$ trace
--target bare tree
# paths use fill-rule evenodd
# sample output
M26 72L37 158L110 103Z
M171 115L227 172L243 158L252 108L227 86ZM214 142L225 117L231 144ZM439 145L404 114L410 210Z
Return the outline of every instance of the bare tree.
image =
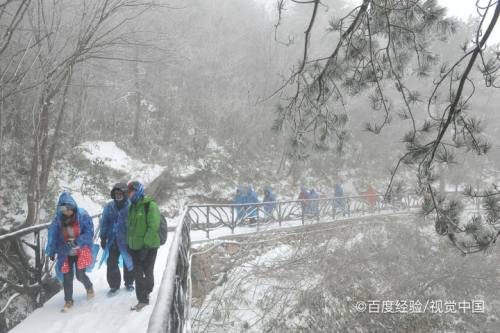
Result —
M131 59L114 59L114 53L118 50L130 47L130 41L127 36L131 23L156 5L151 1L129 0L86 0L77 2L64 0L49 1L8 0L0 5L0 53L2 57L0 79L0 141L4 136L4 130L14 123L13 135L27 134L22 139L23 148L27 150L22 160L30 165L25 175L27 187L26 192L27 214L25 222L16 228L31 226L39 223L42 207L48 198L49 181L56 157L60 149L68 111L71 105L67 100L70 96L74 73L84 64L96 60L127 61ZM9 291L12 295L0 310L0 315L5 312L14 299L20 295L28 296L35 305L39 305L45 284L50 280L50 267L45 263L45 274L39 279L20 238L1 243L0 261L8 267L11 274L7 277L0 277L0 289ZM0 169L3 157L0 149ZM15 148L17 154L24 154Z

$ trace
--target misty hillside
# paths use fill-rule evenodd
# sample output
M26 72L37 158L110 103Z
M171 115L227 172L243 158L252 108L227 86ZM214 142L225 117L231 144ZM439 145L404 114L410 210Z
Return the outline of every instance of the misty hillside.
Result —
M0 0L0 332L45 330L49 333L103 331L156 333L164 330L201 332L497 332L499 297L495 287L498 278L496 241L500 234L500 60L500 1L396 0L39 0ZM106 297L117 292L109 281L126 267L147 265L149 269L130 269L136 293L122 294L116 303ZM103 210L107 203L127 209L113 218L113 227L107 230ZM368 311L378 301L399 310L379 314ZM432 306L429 312L404 311L410 301ZM473 302L484 309L463 308L453 313L450 303ZM80 286L87 271L96 288ZM113 309L105 328L98 325L107 309ZM71 194L73 202L57 202L63 192ZM62 319L56 310L75 309ZM128 307L143 313L121 314ZM89 271L101 259L103 267ZM86 244L81 241L85 222ZM77 297L71 299L73 283Z
M432 224L418 216L402 214L398 216L367 218L312 225L304 229L293 229L254 236L227 237L219 241L197 246L193 259L193 332L369 332L373 331L398 332L466 332L475 331L494 332L500 314L497 308L499 296L496 286L498 253L478 259L459 256L449 245L435 236ZM474 313L469 308L474 299L485 308Z

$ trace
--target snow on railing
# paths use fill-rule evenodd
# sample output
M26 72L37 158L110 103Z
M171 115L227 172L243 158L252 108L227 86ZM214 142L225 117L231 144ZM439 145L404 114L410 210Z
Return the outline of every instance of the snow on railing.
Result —
M42 245L41 234L44 231L49 228L51 223L44 223L20 229L6 234L0 235L0 251L2 251L1 259L10 266L16 265L7 256L4 250L10 247L18 250L14 252L22 258L17 258L22 265L26 266L24 272L29 273L33 273L32 277L19 276L17 277L19 281L26 281L29 286L35 283L41 286L44 270L49 271L48 267L48 263L45 257L45 251ZM22 243L34 251L34 266L25 258L21 248L20 247ZM33 234L32 242L26 239L29 234ZM18 290L28 290L31 288L19 286ZM92 219L98 218L100 214L92 216ZM94 242L98 234L96 231L94 238ZM15 273L17 273L16 267L12 267ZM10 243L14 243L15 246L12 247Z
M148 325L147 333L180 332L190 332L190 322L189 315L191 300L191 261L190 250L191 246L190 233L190 220L186 219L188 208L181 214L180 221L177 225L169 251L167 260L167 264L164 271L156 301Z
M207 238L210 238L210 231L221 227L228 227L233 234L237 227L242 226L255 225L258 232L261 225L276 221L280 226L287 221L295 221L299 220L304 224L306 220L319 220L324 217L333 220L340 215L350 217L378 212L407 210L420 207L422 203L422 197L415 194L401 194L388 200L382 195L374 194L366 195L297 200L293 200L245 204L221 204L189 205L186 218L190 220L192 229L202 230L206 232Z

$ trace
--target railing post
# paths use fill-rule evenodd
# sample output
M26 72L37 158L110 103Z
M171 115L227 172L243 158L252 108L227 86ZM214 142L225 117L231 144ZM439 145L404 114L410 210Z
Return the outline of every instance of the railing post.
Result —
M35 250L35 265L36 273L35 278L37 282L41 283L42 277L42 268L43 270L42 263L41 252L40 235L40 231L36 231L34 232Z
M278 221L280 228L282 223L281 210L281 204L279 201L277 206L278 210Z
M256 216L257 224L257 232L259 232L259 219L260 221L259 216L259 210L260 206L256 206L256 210L257 212Z
M410 195L411 194L407 194L407 210L409 211L411 210Z
M305 211L305 203L303 200L301 203L301 221L303 226L305 223L305 217L304 213L305 215L304 209Z
M317 221L319 224L320 220L321 208L320 203L321 199L317 199L315 206L315 213L317 213Z
M206 221L206 227L207 239L209 239L209 214L210 206L207 206Z
M336 207L337 203L335 199L334 199L332 200L331 201L331 210L332 220L335 220L336 214Z
M231 228L232 234L234 234L234 230L236 225L234 213L235 207L231 206Z
M350 198L347 198L346 200L347 214L350 219L351 213L350 202Z

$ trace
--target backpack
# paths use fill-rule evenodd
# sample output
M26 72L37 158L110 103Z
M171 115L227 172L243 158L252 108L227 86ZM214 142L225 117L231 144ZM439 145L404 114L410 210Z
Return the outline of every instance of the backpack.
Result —
M165 244L167 239L168 229L168 225L166 217L162 214L160 212L160 227L159 231L160 241L160 246ZM147 216L149 209L149 202L145 203L145 208L146 220L147 222Z

